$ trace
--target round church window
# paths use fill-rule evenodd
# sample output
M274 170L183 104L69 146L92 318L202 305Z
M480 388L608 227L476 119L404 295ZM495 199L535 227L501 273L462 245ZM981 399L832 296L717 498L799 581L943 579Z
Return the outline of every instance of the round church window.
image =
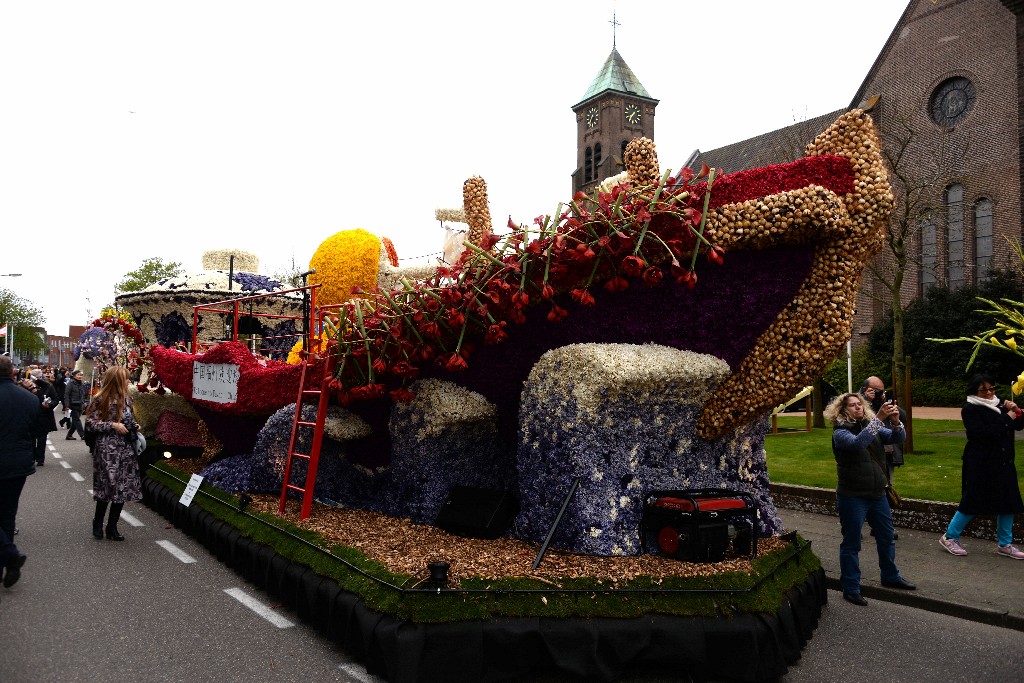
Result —
M973 108L976 98L976 93L974 85L969 79L962 77L955 77L946 80L937 87L932 96L930 106L931 117L937 124L947 127L952 127L958 124Z

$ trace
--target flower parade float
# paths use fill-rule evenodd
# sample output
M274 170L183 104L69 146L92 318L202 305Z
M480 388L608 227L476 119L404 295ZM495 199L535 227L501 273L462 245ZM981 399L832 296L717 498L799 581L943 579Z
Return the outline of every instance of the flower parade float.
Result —
M850 336L855 296L865 263L878 249L893 200L871 118L855 109L814 140L801 161L722 176L710 169L662 174L650 140L634 140L626 150L627 172L527 227L513 224L503 238L492 232L483 179L472 178L464 185L464 215L470 227L462 257L421 278L370 276L387 248L368 239L356 266L340 253L326 259L322 289L337 279L338 308L324 346L332 368L334 437L324 439L313 517L301 521L292 508L284 515L295 539L268 554L264 542L277 498L255 494L280 491L294 406L283 405L266 421L253 451L216 462L203 470L215 486L187 510L174 503L185 481L168 468L151 469L146 500L200 537L226 561L281 594L292 607L390 681L441 680L508 680L547 668L602 682L645 667L687 676L766 681L782 674L814 630L825 597L823 571L806 544L783 530L769 494L763 443L770 411L817 377ZM757 556L733 550L716 563L680 562L644 524L651 491L733 490L754 501ZM520 510L507 534L495 540L460 539L432 526L455 486L515 492ZM236 346L224 344L191 360L182 351L153 351L158 375L175 375L170 365L229 360L252 367ZM445 566L447 574L426 576L425 566ZM250 509L244 512L233 494L244 494Z

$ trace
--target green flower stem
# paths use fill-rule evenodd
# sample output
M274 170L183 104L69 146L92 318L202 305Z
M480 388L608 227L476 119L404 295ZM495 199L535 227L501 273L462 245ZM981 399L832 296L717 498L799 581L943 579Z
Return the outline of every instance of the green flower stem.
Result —
M696 235L698 239L710 245L703 236L705 225L710 203L711 192L715 174L715 169L711 169L709 173L705 191L702 215L701 220ZM695 249L691 260L690 269L693 272L696 262L699 253L699 249Z
M368 381L373 384L374 378L374 373L372 365L372 360L370 356L370 341L364 323L362 309L362 299L357 299L354 303L354 307L357 319L358 327L363 339L365 348L367 353Z

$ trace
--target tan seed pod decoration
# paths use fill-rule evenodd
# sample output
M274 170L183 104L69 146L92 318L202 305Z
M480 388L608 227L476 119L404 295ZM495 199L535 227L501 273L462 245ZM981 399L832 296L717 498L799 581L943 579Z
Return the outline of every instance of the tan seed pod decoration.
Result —
M464 182L463 192L465 220L469 227L467 241L477 245L481 244L483 237L491 232L492 224L488 206L487 186L485 180L478 176L473 176Z
M640 137L630 141L625 149L623 160L634 187L657 185L660 180L660 168L654 142L646 137Z

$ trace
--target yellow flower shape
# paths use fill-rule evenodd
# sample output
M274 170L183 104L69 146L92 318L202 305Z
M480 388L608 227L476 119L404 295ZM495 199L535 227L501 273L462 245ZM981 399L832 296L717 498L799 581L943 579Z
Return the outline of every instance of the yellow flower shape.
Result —
M377 285L378 267L381 250L381 243L378 237L362 229L354 229L339 232L330 237L319 246L310 262L310 268L317 270L308 280L310 284L322 284L317 294L317 305L339 304L349 299L353 288L357 286L367 291Z
M301 351L303 340L300 338L292 347L287 357L286 362L293 365L301 363L302 361ZM320 339L325 342L329 339L326 333L321 333Z
M1021 394L1024 389L1024 372L1022 372L1016 379L1012 386L1012 391L1013 395L1017 395Z
M1017 350L1017 344L1015 340L1011 335L1011 337L1007 337L1004 341L1007 347L1016 352Z

